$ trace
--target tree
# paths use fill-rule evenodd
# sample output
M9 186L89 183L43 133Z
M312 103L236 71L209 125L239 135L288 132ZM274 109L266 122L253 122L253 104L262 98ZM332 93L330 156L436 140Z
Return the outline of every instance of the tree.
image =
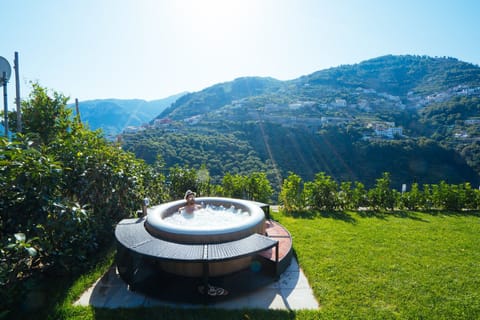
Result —
M363 183L357 181L357 182L354 183L354 188L352 189L351 198L351 207L356 210L357 210L363 207L368 207L369 205L367 193L367 191Z
M340 189L338 193L338 201L339 209L343 210L350 209L355 209L358 207L354 207L354 202L352 201L353 197L352 183L347 181L345 181L340 183Z
M476 210L479 208L480 204L480 190L472 188L471 184L467 182L463 185L464 193L464 197L462 201L463 204L464 202L464 207L465 209Z
M285 211L290 212L296 211L300 211L305 209L305 202L303 196L303 187L302 178L296 174L289 172L288 176L283 182L279 197Z
M212 193L212 189L211 180L210 174L205 164L203 164L197 172L197 177L198 191L200 195L205 196L209 195Z
M37 135L38 142L47 145L59 135L66 134L73 124L72 119L72 110L65 107L69 98L57 92L53 92L53 97L48 95L48 90L42 87L37 83L33 83L31 92L28 99L22 102L23 132ZM10 129L15 130L16 126Z
M390 209L388 210L393 210L395 205L395 195L393 191L390 186L391 182L390 179L390 175L388 172L384 172L381 178L376 179L376 183L374 188L368 191L368 195L370 202L374 209L378 210L381 209L385 210Z
M306 182L304 185L304 192L307 205L314 209L323 210L335 210L339 207L338 198L338 185L331 177L326 175L324 172L319 172L321 173L316 174L313 182Z
M245 177L239 174L233 175L227 172L222 180L222 192L225 197L238 198L242 199L246 197L245 182Z
M181 167L176 165L169 169L169 173L167 179L167 183L169 186L169 191L170 199L181 199L184 197L184 193L188 190L193 190L191 191L197 192L199 188L197 178L197 172L194 168L190 168L187 166Z
M255 172L245 178L246 183L247 199L267 203L269 203L271 197L273 193L273 190L269 181L266 175L266 173L262 172Z
M403 206L410 210L416 210L419 208L423 207L425 202L422 194L420 190L419 189L418 183L413 183L410 191L406 191L401 195L400 200Z
M439 184L430 186L432 187L431 197L432 199L432 206L437 209L453 209L458 206L456 204L457 200L456 196L453 191L450 187L445 181L441 181Z
M7 292L22 292L23 280L48 268L49 272L74 273L89 266L91 255L97 252L98 248L111 242L114 225L124 218L135 216L145 196L158 201L162 195L163 178L143 162L103 138L100 131L90 131L73 118L66 104L67 98L55 92L51 98L46 90L35 83L30 99L24 102L24 132L15 134L11 142L4 138L0 138L0 275L3 286L5 278L13 289ZM26 258L25 251L15 249L22 248L37 252L35 257ZM0 309L4 309L3 304L6 300L0 299ZM14 243L9 239L18 239Z

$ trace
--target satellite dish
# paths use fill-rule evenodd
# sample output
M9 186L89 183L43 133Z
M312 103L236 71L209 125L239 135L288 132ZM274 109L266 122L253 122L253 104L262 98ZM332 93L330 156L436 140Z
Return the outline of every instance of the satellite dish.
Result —
M11 68L9 63L5 58L1 57L0 58L0 85L3 85L9 81L11 74ZM3 78L3 73L5 72L6 74L6 79Z

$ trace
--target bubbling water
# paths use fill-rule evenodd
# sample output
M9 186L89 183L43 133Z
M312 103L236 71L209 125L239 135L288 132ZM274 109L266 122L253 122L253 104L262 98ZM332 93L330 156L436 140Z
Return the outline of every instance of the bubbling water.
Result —
M206 207L196 210L192 213L187 213L183 210L179 213L175 213L168 216L163 219L165 223L170 225L181 226L186 229L208 230L232 227L250 217L250 213L247 211L243 211L234 207L233 205L228 208L221 206L206 205Z
M264 234L265 225L265 215L262 209L258 206L251 202L239 199L224 198L218 197L201 197L196 199L204 209L194 211L194 214L178 213L178 209L186 204L184 200L179 200L158 205L149 209L145 225L146 229L154 236L162 239L179 243L218 243L236 240L246 237L254 233Z

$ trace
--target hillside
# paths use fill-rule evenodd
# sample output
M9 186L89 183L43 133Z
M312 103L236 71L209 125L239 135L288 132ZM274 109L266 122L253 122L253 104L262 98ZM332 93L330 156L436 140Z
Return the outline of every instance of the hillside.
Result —
M476 185L479 181L480 125L480 67L451 58L437 58L422 56L384 56L359 63L323 70L289 81L281 81L270 78L251 77L218 84L198 92L187 94L168 107L151 122L151 127L140 133L123 135L124 147L151 162L160 154L168 166L176 164L198 167L204 163L214 176L219 177L226 173L248 173L255 169L267 171L276 184L291 171L299 174L305 179L313 179L314 174L323 171L340 181L360 181L371 186L384 170L392 173L392 180L398 187L402 183L436 183L443 180L453 183L468 181ZM228 144L220 137L229 137Z
M150 121L184 94L184 93L162 99L147 101L139 99L134 99L130 100L124 99L104 99L84 101L79 102L79 108L82 122L88 124L91 130L102 129L106 137L112 138L119 134L129 126L137 127ZM69 107L74 109L75 105L70 103Z
M240 78L233 81L215 85L199 92L188 94L161 113L157 118L169 117L173 119L179 119L200 114L210 113L240 103L244 104L250 107L263 107L267 104L275 104L279 106L304 102L305 100L320 107L327 105L335 105L336 99L346 99L345 104L352 109L366 105L375 110L379 107L415 107L428 103L427 98L437 94L454 90L461 90L480 87L480 71L479 67L450 58L438 58L411 56L385 56L365 61L355 65L347 65L315 72L309 75L290 81L280 81L270 78ZM302 115L302 110L298 110L297 114Z

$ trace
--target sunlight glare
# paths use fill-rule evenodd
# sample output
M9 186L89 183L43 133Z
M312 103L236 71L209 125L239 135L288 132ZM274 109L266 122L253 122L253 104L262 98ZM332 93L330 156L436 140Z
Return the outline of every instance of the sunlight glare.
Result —
M212 41L225 39L229 39L233 36L238 36L248 30L248 21L251 21L252 16L255 15L254 8L259 6L252 5L252 1L233 1L211 0L206 0L198 1L193 0L189 1L175 1L175 12L177 17L179 17L177 22L182 24L179 29L188 34L193 33L200 36L202 40Z

